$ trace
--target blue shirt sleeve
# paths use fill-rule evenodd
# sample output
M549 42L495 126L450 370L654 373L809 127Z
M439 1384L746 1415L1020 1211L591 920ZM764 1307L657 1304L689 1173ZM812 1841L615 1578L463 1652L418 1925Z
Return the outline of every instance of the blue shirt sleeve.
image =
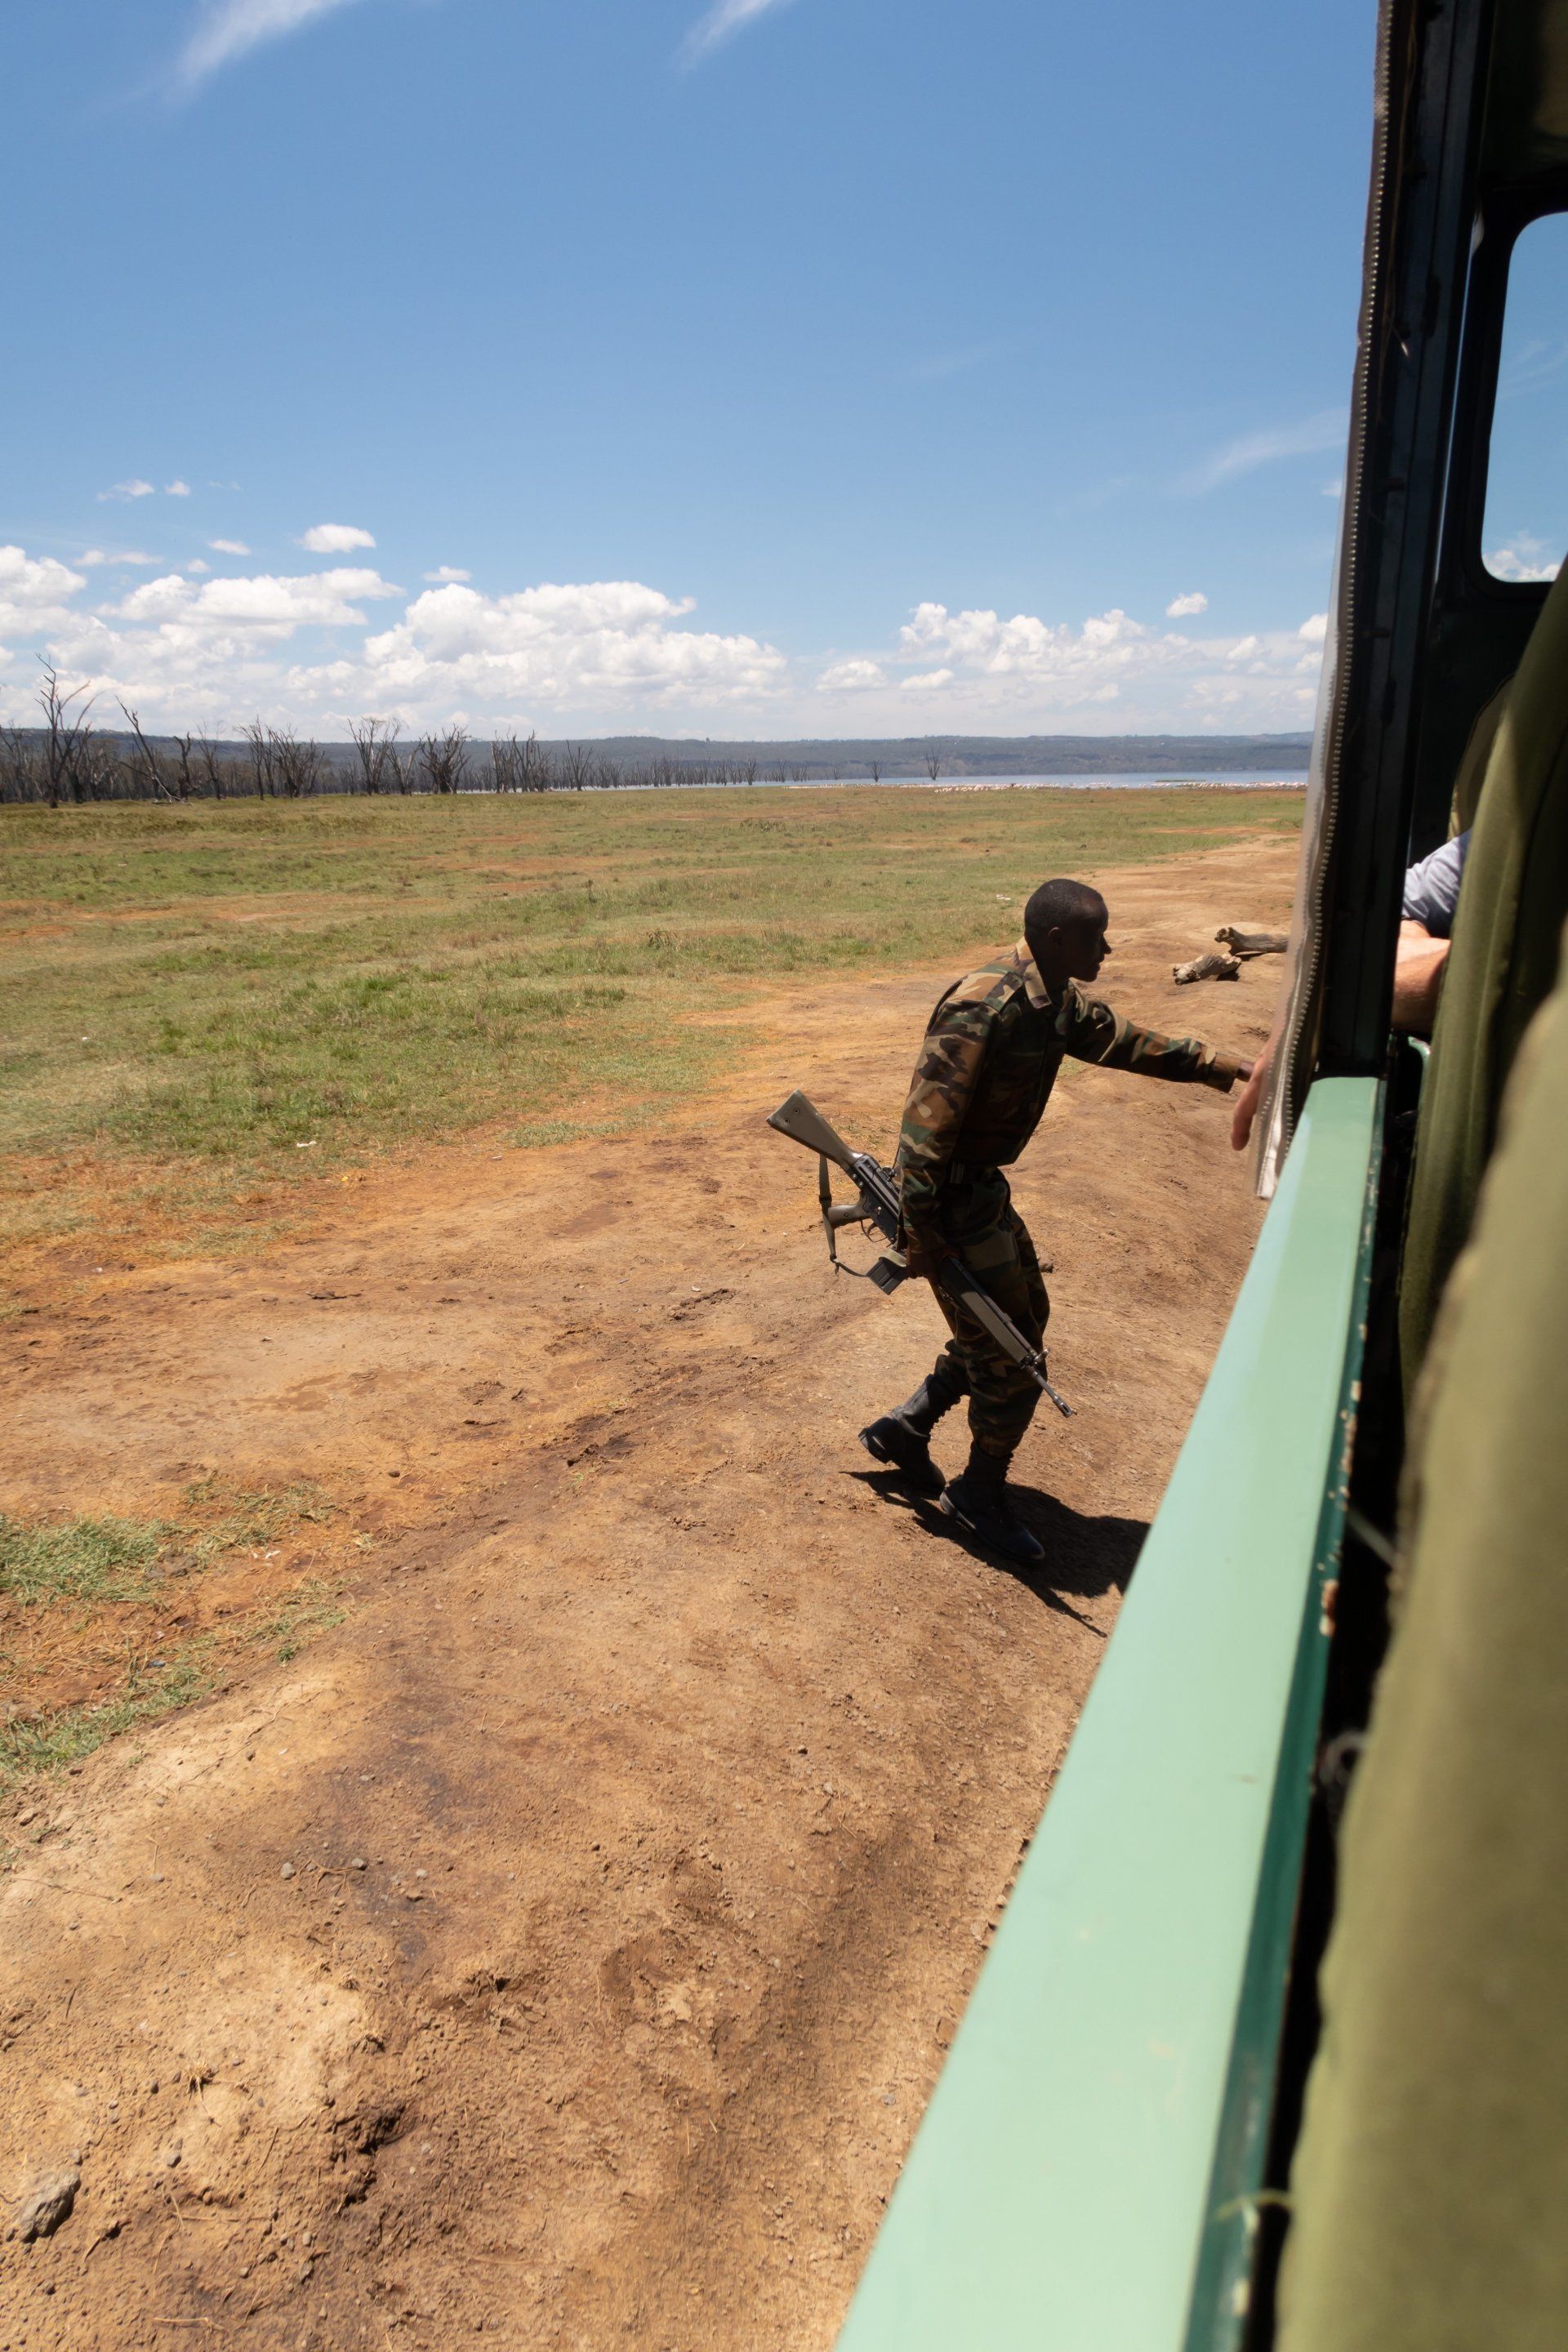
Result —
M1468 830L1406 870L1401 919L1421 922L1434 938L1449 938L1471 834Z

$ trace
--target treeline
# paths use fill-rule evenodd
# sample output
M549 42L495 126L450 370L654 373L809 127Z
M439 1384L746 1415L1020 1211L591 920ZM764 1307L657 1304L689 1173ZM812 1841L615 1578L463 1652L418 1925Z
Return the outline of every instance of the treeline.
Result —
M121 801L188 802L200 799L300 798L326 793L374 794L582 792L643 786L747 784L808 781L808 772L775 760L658 756L631 763L589 744L541 745L535 733L476 742L461 726L406 739L397 719L369 717L350 725L351 744L323 744L258 719L234 741L192 732L150 739L134 709L121 703L122 729L97 726L85 690L67 691L47 670L39 692L42 725L0 729L0 803L60 805Z

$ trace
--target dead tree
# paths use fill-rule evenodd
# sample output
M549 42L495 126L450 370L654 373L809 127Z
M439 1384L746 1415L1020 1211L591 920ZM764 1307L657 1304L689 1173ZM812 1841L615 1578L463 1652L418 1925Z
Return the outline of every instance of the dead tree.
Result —
M196 738L197 754L202 781L215 801L225 798L224 781L225 766L220 758L216 739L204 735Z
M121 700L120 707L132 730L132 742L126 754L126 763L133 786L140 788L140 795L154 800L173 801L174 796L165 779L157 755L142 730L137 712Z
M515 733L508 737L495 737L489 746L491 789L497 793L510 793L523 790L524 750Z
M881 764L879 759L874 758L869 761L871 782L875 784L879 782L881 772Z
M241 730L248 748L252 776L258 798L273 796L276 792L276 763L272 733L258 718Z
M414 785L417 747L399 744L395 740L389 740L387 745L388 773L391 783L400 794L406 795Z
M44 716L43 761L45 795L51 809L58 807L68 790L74 798L79 742L88 727L88 717L94 698L85 685L71 690L61 689L57 671L45 662L43 681L37 693ZM79 702L82 708L73 712L72 706Z
M928 741L922 761L931 782L935 782L942 772L942 753L938 745L933 741Z
M563 763L565 787L579 792L583 791L590 778L593 765L592 754L587 746L567 743L563 749Z
M420 740L418 756L428 791L449 795L462 790L466 780L468 739L465 728L456 724L440 734L433 733Z
M26 803L42 797L39 766L31 735L19 728L0 729L0 800L12 803Z
M401 729L397 719L384 719L368 716L361 720L348 722L359 761L363 790L368 794L381 794L387 787L395 770L394 747Z
M538 742L536 731L531 730L522 750L521 790L542 793L550 789L552 781L549 761Z
M114 799L121 771L121 760L111 740L85 725L79 730L73 759L74 787L77 799L95 802Z
M284 797L298 798L313 795L321 786L321 753L313 739L299 740L290 729L269 730L279 786Z
M192 764L193 734L187 732L184 735L175 734L173 738L175 761L175 793L180 802L186 802L194 796L195 790L195 781Z

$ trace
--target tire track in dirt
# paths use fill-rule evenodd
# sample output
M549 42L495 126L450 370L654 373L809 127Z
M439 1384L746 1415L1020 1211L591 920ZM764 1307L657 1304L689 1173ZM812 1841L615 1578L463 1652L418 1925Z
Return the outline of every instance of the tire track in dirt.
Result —
M1213 1095L1071 1071L1016 1190L1055 1273L1054 1370L1080 1413L1032 1433L1020 1469L1051 1561L1038 1591L965 1550L933 1516L898 1501L852 1442L859 1422L918 1379L937 1333L932 1306L830 1280L812 1213L810 1163L763 1130L759 1112L799 1082L858 1139L886 1144L921 1022L945 973L809 982L761 1008L738 1074L655 1148L637 1139L491 1160L482 1144L362 1193L338 1226L248 1267L192 1265L120 1280L94 1300L42 1302L48 1332L16 1407L5 1507L153 1507L194 1464L253 1477L318 1475L382 1538L345 1625L26 1799L47 1832L1 1884L10 2095L0 2133L0 2188L76 2154L82 2180L71 2219L47 2242L0 2245L0 2345L82 2352L226 2341L294 2351L455 2343L805 2352L827 2346L1089 1678L1243 1266L1257 1220ZM1129 1011L1245 1045L1268 1018L1277 967L1223 989L1172 991L1168 966L1227 919L1279 920L1289 895L1289 855L1270 846L1107 877L1126 944L1107 979Z

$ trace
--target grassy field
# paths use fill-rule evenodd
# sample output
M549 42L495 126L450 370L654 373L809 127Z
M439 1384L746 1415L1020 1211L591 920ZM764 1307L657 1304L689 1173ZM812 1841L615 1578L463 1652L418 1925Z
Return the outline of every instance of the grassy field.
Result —
M124 1231L176 1228L184 1246L220 1247L279 1228L299 1183L387 1151L486 1125L521 1146L635 1123L702 1082L737 1036L700 1017L739 1006L780 976L954 958L1008 935L1029 887L1047 874L1144 861L1300 824L1296 792L1044 790L964 793L858 789L364 800L0 811L0 1239L15 1244L105 1230L105 1187Z

